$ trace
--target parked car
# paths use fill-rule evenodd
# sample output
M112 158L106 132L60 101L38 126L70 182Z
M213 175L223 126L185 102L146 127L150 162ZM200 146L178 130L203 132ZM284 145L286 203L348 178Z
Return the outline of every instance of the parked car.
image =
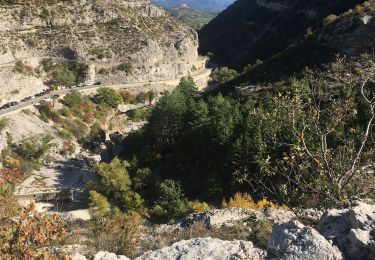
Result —
M15 106L19 104L20 103L13 101L15 102L11 102L9 103L10 105L11 106Z
M10 107L10 104L8 103L6 104L5 104L0 108L1 110L6 109Z

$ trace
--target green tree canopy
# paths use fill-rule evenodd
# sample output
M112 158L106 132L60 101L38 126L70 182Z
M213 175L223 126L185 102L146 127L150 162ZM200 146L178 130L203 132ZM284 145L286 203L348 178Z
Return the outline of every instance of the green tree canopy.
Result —
M121 94L114 90L110 88L101 88L97 90L97 93L94 98L95 102L101 104L99 103L105 104L110 107L115 108L124 101L121 95Z
M52 73L55 84L56 85L72 86L75 85L76 81L76 78L74 72L65 67L59 67Z

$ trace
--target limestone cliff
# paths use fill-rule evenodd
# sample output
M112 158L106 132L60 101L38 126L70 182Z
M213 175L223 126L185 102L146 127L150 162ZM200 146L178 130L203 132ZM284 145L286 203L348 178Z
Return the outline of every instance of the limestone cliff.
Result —
M40 65L43 60L50 59L55 63L59 63L73 60L96 67L96 80L105 84L146 81L177 78L188 73L193 69L204 64L197 62L198 55L197 51L198 41L196 32L167 15L165 11L154 5L148 0L115 0L111 1L101 0L73 0L57 1L19 0L14 4L5 4L0 1L0 98L2 102L34 94L37 90L41 90L48 76Z

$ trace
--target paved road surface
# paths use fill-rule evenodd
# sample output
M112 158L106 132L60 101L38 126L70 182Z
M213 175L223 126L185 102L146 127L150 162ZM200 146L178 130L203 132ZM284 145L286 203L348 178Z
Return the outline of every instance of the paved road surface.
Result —
M52 91L51 93L41 96L29 101L21 102L17 105L0 111L0 116L3 116L19 110L21 110L33 105L44 99L52 97L57 94L57 95L62 96L70 92L74 91L78 91L83 92L89 90L93 90L104 87L117 88L124 88L140 86L147 84L158 84L177 85L181 79L167 79L169 80L152 81L132 83L121 84L105 85L98 85L79 87L71 89L67 89L58 91ZM209 69L205 69L200 71L196 74L192 75L193 78L198 78L210 74L211 70Z

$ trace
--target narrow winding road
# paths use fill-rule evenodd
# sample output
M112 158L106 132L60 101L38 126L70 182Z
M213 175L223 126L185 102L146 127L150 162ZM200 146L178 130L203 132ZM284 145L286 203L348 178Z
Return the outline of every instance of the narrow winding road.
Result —
M180 80L181 79L167 79L169 80L152 81L132 83L121 84L105 85L94 85L90 86L78 87L72 89L68 89L57 91L53 91L48 94L44 95L28 101L19 103L18 105L0 111L0 116L8 115L9 114L26 108L32 106L36 104L40 101L44 99L52 97L56 95L62 96L70 92L74 91L85 92L90 91L94 91L100 88L107 87L117 89L127 88L141 86L148 84L160 84L173 85L177 86ZM194 79L199 80L210 75L212 69L202 69L195 74L191 75Z

